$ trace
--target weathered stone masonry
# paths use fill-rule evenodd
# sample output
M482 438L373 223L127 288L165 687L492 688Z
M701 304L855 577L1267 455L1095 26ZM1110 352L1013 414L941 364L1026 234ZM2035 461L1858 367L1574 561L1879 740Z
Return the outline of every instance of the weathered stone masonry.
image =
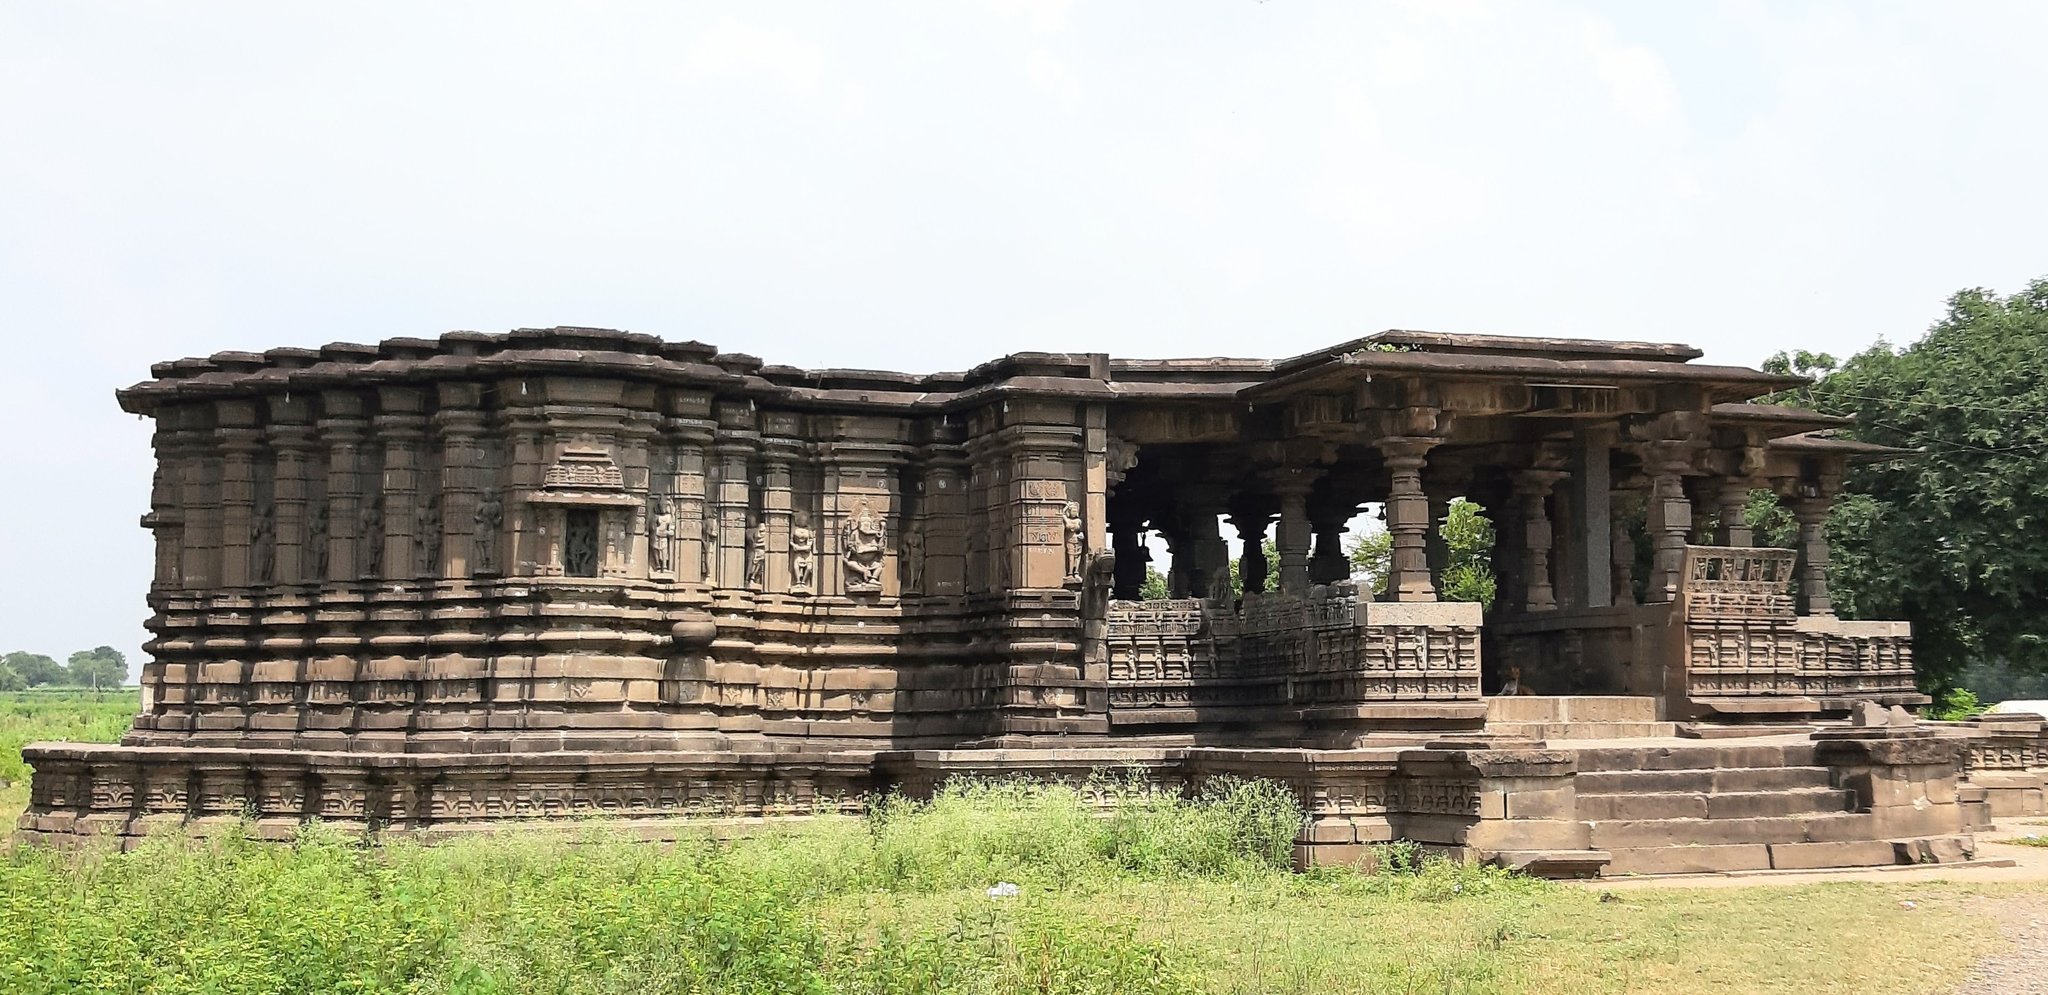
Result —
M1916 703L1905 625L1833 618L1820 520L1849 460L1896 455L1825 434L1841 420L1748 400L1797 380L1701 363L1687 346L1389 332L1288 360L1125 360L1090 354L1015 354L957 375L790 369L697 343L599 329L557 328L238 353L159 364L119 402L155 419L158 468L143 521L156 540L143 712L120 747L39 746L26 836L55 839L243 817L281 834L305 819L432 831L585 811L641 818L856 810L866 792L980 770L1074 777L1095 765L1136 764L1183 788L1220 773L1271 775L1295 784L1316 815L1303 854L1328 860L1398 835L1559 871L1604 866L1602 807L1600 757L1490 727L1486 698L1512 673L1547 692L1634 696L1661 722L1782 725L1845 714L1857 702ZM1441 601L1443 512L1455 496L1478 502L1497 525L1495 608ZM1342 546L1345 524L1368 505L1383 508L1393 566L1383 597L1353 588ZM1758 487L1776 490L1804 522L1800 550L1761 550L1733 511ZM1888 783L1880 749L1838 745L1774 755L1825 780L1818 756L1858 756L1860 784ZM1151 532L1166 540L1171 600L1139 601ZM1953 746L1897 752L1938 795ZM1653 851L1611 826L1618 866L1657 869ZM1888 831L1875 813L1827 824L1876 848ZM1722 853L1714 860L1823 860L1835 850ZM1954 797L1912 826L1925 834L1959 818ZM1225 527L1244 542L1236 594ZM1802 835L1756 846L1834 845Z

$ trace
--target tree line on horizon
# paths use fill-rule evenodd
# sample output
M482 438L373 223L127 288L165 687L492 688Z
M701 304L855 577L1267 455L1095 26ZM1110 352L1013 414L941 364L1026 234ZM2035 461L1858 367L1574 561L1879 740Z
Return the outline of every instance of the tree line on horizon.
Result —
M124 654L110 646L102 645L91 649L74 652L61 664L50 656L22 651L9 652L0 658L0 691L17 691L42 687L73 687L97 689L119 687L127 683L128 667Z

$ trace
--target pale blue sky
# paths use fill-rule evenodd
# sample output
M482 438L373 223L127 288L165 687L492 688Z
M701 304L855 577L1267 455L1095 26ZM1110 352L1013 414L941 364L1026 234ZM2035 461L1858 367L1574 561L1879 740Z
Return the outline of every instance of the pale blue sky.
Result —
M1742 364L1792 345L1849 352L1878 338L1913 339L1964 285L2010 290L2048 271L2048 130L2040 126L2048 4L1670 3L953 2L920 4L97 4L0 1L0 425L0 650L140 646L147 576L148 426L118 412L110 394L159 359L226 350L574 322L698 339L792 364L954 370L1015 349L1074 349L1129 355L1289 355L1384 327L1682 340Z

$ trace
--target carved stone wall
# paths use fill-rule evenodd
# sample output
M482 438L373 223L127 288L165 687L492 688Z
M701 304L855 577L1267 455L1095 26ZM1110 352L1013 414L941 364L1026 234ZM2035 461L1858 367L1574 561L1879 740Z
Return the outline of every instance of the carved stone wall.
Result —
M1804 696L1822 699L1845 699L1917 694L1912 665L1909 625L1899 622L1846 621L1829 616L1796 616L1791 587L1797 563L1795 551L1789 549L1686 546L1678 603L1684 693L1695 698L1734 698L1772 696Z
M1397 703L1462 703L1479 701L1479 606L1457 603L1361 603L1349 585L1334 585L1303 596L1273 595L1245 597L1241 610L1219 600L1112 602L1108 610L1109 696L1115 721L1199 722L1201 709L1277 706L1291 713Z

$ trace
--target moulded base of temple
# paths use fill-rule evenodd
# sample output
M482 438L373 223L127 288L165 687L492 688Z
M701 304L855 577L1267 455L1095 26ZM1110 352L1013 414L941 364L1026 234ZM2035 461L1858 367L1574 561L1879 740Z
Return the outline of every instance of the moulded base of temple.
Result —
M1553 877L1887 865L1964 859L1975 851L1971 829L1988 823L1993 804L2018 812L2039 796L2048 736L2038 722L1853 726L1725 739L1658 737L1539 740L1503 733L1336 750L1204 746L1171 742L933 750L684 751L421 754L38 744L24 750L37 772L17 838L67 846L107 837L126 846L167 827L202 834L245 824L260 838L286 839L311 819L371 833L437 839L512 826L561 828L588 817L630 836L660 839L739 831L769 821L859 814L883 791L926 794L952 776L1019 777L1081 783L1096 775L1141 778L1161 790L1188 791L1219 775L1270 778L1292 786L1310 815L1296 844L1301 865L1341 865L1374 859L1376 845L1399 840Z

